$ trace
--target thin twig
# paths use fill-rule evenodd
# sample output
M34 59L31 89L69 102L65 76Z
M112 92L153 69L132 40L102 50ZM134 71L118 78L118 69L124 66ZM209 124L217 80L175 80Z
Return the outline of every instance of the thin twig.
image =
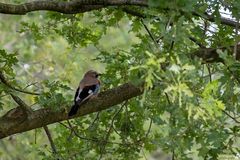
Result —
M2 98L6 96L8 96L8 94L3 94L5 95L1 95L0 98Z
M175 160L175 152L173 148L172 153L172 160Z
M238 38L237 40L238 36L239 23L239 19L237 19L238 24L237 22L235 29L236 42L234 48L234 56L237 61L238 56L237 52L238 44Z
M189 37L190 40L196 44L201 48L207 48L205 46L196 39L193 37Z
M19 106L27 116L33 112L31 108L31 107L28 106L22 99L15 95L11 93L10 94L13 99ZM15 90L15 88L10 85L5 78L2 72L0 70L0 81L8 87Z
M143 149L144 148L141 149L145 160L147 160L147 158Z
M17 96L13 94L10 94L14 101L25 111L29 113L31 112L31 110L29 106Z
M61 122L57 122L66 128L68 129L72 129L70 127Z
M9 83L7 81L2 72L1 70L0 72L0 81L4 84L9 88L16 91L27 94L34 95L40 95L40 93L31 92L20 89L13 86Z
M146 25L143 21L143 19L141 19L141 22L147 32L154 43L157 48L160 48L157 46L159 46L153 35L150 31Z
M171 102L169 97L167 93L165 91L165 95L167 99L169 105L171 105Z
M116 113L115 111L115 113L113 117L109 128L105 137L105 140L103 141L108 141L108 139L109 137L114 124L115 119L122 110L125 105L127 102L127 100ZM100 160L101 160L103 155L103 151L105 150L106 144L102 145L102 147L100 149L100 154L101 152L99 159Z
M208 64L206 65L208 70L209 76L209 81L212 82L212 75L210 66Z
M224 110L221 111L225 114L237 123L240 123L240 121L239 121L234 117L228 113Z
M74 135L80 139L85 140L96 142L100 143L105 142L103 143L116 144L125 146L129 145L133 145L129 143L130 144L126 144L115 142L106 141L95 138L91 138L80 136L76 130L74 128L68 120L68 125L70 126L65 125L64 123L60 122L59 123L66 128L71 130L74 134Z
M29 84L25 87L22 89L24 90L31 86L37 86L35 85L39 82L35 82L30 84Z
M57 154L57 152L56 147L54 143L50 132L47 126L45 126L43 127L47 136L51 146L53 154Z
M228 66L224 65L228 68L227 69L238 83L240 84L240 79L237 77L236 76L231 70Z
M118 132L114 126L112 128L115 132L117 134L121 137L120 133Z
M152 125L152 121L153 121L151 117L149 127L147 132L145 136L145 138L147 138L151 130Z
M35 129L34 132L34 143L37 144L37 129Z
M101 112L102 111L99 111L96 116L94 120L93 121L86 130L87 130L92 127L99 118L99 116Z
M150 119L150 122L148 130L146 134L145 133L145 137L141 138L139 141L139 142L145 139L147 139L148 136L150 132L152 125L152 119ZM143 146L144 147L143 145L139 145L141 146L142 153L143 151L143 155L145 159L146 160L147 160L147 158L144 152Z

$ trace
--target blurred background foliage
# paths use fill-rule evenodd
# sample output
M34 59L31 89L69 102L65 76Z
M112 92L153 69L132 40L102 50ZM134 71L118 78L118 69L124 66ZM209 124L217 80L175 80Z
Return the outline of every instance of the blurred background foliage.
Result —
M40 96L36 96L16 93L35 109L46 107L57 109L71 105L76 87L85 71L93 69L105 74L101 77L102 85L102 91L130 81L137 84L145 80L145 90L142 96L135 98L104 111L71 120L71 124L75 129L77 133L71 133L68 122L63 122L50 125L50 130L57 148L57 154L53 155L48 141L43 129L37 129L16 135L11 136L0 141L0 159L6 160L47 159L96 159L147 159L160 160L164 152L177 159L219 159L225 156L235 160L240 155L239 126L239 84L238 80L239 64L231 55L231 51L219 51L226 63L202 63L199 58L190 56L199 46L188 38L193 37L207 47L229 46L234 44L239 40L239 36L234 34L234 28L221 24L220 19L221 12L226 11L235 19L239 19L239 8L233 6L240 5L238 1L231 0L227 3L231 6L225 9L219 1L183 0L169 1L159 0L149 0L150 9L128 8L147 15L144 19L127 14L120 8L111 7L82 14L66 15L57 13L42 11L32 13L22 16L0 15L0 31L1 67L11 84L29 90L40 93ZM0 83L0 103L1 115L5 114L8 110L16 106L9 95L10 91ZM190 13L195 12L202 14L207 10L216 17L216 23L207 22ZM19 0L5 1L0 2L24 2Z

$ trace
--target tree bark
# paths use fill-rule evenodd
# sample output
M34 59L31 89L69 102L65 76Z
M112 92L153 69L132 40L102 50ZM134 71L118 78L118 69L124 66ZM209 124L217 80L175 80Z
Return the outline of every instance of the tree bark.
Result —
M81 13L92 10L98 9L109 6L117 6L128 5L143 6L147 6L149 1L145 0L74 0L69 2L65 2L54 0L50 1L44 0L38 0L40 1L35 1L19 4L14 4L0 3L0 13L9 14L16 14L21 15L25 14L29 12L43 10L54 11L63 13L68 14Z
M223 51L227 50L229 54L233 56L234 50L234 46L222 47L221 46L217 48L200 48L197 50L191 53L192 58L196 57L196 56L202 59L204 63L209 63L220 62L224 62L224 60L220 57L218 52L216 51L219 50ZM236 60L240 60L240 43L238 46L237 44Z
M23 132L42 127L53 123L58 122L69 119L68 114L70 107L63 104L59 110L55 111L51 109L47 108L37 110L32 113L27 117L23 114L21 109L18 107L8 111L5 115L0 118L0 139L14 134ZM138 96L142 94L142 89L130 83L127 83L113 89L108 90L99 94L99 96L95 98L90 100L86 103L81 106L77 114L70 118L75 118L79 117L95 112L101 111L123 102L131 98Z
M25 2L27 3L18 4L14 4L4 3L0 2L0 13L6 14L23 15L29 13L29 12L45 10L58 12L66 14L71 14L82 13L93 10L104 8L110 6L137 6L148 7L148 0L74 0L67 2L55 0L47 1L49 0L37 0L39 1ZM239 23L236 21L222 17L220 17L220 21L222 24L234 27ZM214 22L216 21L213 15L207 14L209 13L203 13L205 14L201 15L195 12L191 13L196 16L201 17L209 21ZM166 8L167 11L170 8Z

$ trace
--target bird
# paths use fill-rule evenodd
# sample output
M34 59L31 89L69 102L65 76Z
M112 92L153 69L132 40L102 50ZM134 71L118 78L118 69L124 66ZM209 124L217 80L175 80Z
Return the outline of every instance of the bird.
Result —
M93 70L89 70L84 74L83 78L80 82L75 94L74 100L74 104L71 108L70 112L68 114L69 118L70 117L76 114L82 102L86 101L87 100L92 97L96 96L98 93L100 89L100 81L98 78L100 74L97 72Z

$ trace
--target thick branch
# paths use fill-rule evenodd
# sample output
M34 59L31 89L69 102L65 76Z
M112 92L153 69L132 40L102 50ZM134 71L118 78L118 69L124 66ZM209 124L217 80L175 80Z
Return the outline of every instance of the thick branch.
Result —
M196 56L200 58L202 58L205 63L219 62L223 62L224 60L221 58L220 57L218 52L216 51L218 50L225 51L223 50L228 50L229 52L227 53L232 54L234 53L234 46L230 46L228 47L211 48L201 48L196 51L192 53L191 54L192 57ZM240 45L237 46L236 60L240 60Z
M11 110L6 114L0 118L0 138L3 138L12 135L16 133L19 133L42 127L53 123L58 122L69 119L67 115L68 110L62 108L57 111L56 111L49 109L40 109L35 111L30 115L26 118L21 117L21 113L17 118L7 116L10 114L13 115L15 114L11 113L18 109L13 109L14 111ZM138 96L142 94L142 90L138 87L134 86L133 84L127 83L125 84L120 86L116 88L108 90L99 94L97 98L90 100L86 103L81 106L79 111L77 115L73 118L83 116L91 113L100 111L111 107L129 99Z
M156 16L152 15L148 15L143 13L136 10L131 10L133 9L125 7L121 9L123 10L123 11L131 15L141 18L146 18L148 17L157 18ZM237 22L233 20L223 17L220 17L220 20L221 24L226 25L231 27L235 27L240 25L239 22ZM207 13L201 14L194 12L192 12L193 15L199 17L200 17L208 21L212 22L216 22L216 20L214 16L210 14ZM168 8L164 10L166 10L167 11L171 9ZM184 14L184 12L181 13Z
M17 96L13 94L10 94L13 99L19 106L19 107L23 109L23 110L27 115L31 113L32 111L30 107L22 100Z
M74 0L67 2L54 0L50 1L44 0L38 0L40 1L35 1L19 4L15 4L1 3L0 1L0 13L8 14L23 15L29 12L43 10L54 11L67 14L83 13L89 11L99 9L110 6L127 6L131 5L136 6L140 6L147 7L148 5L148 0L96 0ZM222 17L220 17L220 21L222 24L234 27L238 24L238 22ZM210 15L206 13L203 15L193 12L193 15L209 20L207 21L215 22L215 19L213 15ZM131 14L138 14L138 16L142 17L142 15L130 10L125 9L125 11Z
M55 0L50 1L44 0L40 0L38 1L34 1L26 3L20 4L12 4L0 3L0 13L11 14L17 14L21 15L25 14L29 12L43 10L54 11L63 13L67 14L80 13L101 8L108 6L113 6L118 5L116 6L126 5L147 6L148 4L147 0L96 0L75 0L68 2L63 2Z
M224 17L220 17L220 20L221 24L228 25L226 26L237 27L235 26L239 25L239 23L230 19ZM203 18L209 21L214 22L216 21L215 17L212 15L205 13L205 16L201 16L200 14L194 13L193 14L195 15Z

